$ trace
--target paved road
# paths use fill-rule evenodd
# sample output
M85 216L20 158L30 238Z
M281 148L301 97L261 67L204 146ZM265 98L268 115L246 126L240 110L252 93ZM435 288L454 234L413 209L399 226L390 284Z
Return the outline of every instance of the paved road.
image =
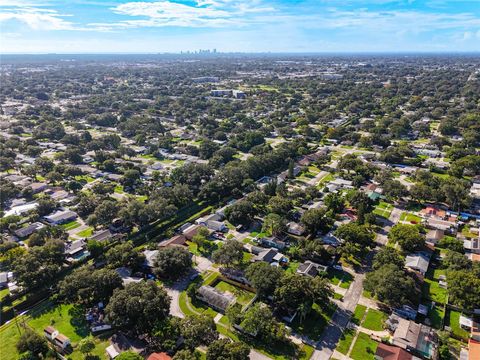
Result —
M343 300L343 304L339 304L338 308L332 317L331 323L325 328L313 354L311 360L326 360L331 358L344 330L348 324L351 316L353 313L363 293L363 283L366 271L370 268L371 262L375 251L370 251L365 258L365 263L360 272L355 275L355 278L347 292L346 292Z

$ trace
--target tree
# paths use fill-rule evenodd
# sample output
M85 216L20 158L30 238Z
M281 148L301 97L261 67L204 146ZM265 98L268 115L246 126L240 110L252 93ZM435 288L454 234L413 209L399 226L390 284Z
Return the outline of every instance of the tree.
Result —
M116 357L116 359L123 360L143 360L143 357L136 353L137 352L130 351L126 351L121 353Z
M200 359L200 355L196 352L191 350L186 349L178 351L173 357L172 360L196 360Z
M208 346L206 356L206 360L248 360L249 356L250 348L245 344L241 342L233 342L228 339L220 339L213 342Z
M330 193L325 196L324 201L324 202L328 209L332 211L334 213L340 213L343 209L345 205L345 202L343 198L340 194L334 193Z
M242 323L242 328L248 333L258 337L265 341L286 341L286 331L284 326L276 321L267 305L257 302L246 311Z
M442 248L443 248L464 254L465 249L462 241L456 238L448 236L446 236L440 240L437 245L437 247Z
M458 271L448 271L447 276L449 299L453 304L467 310L472 311L480 305L480 277L470 270L462 270Z
M218 339L219 335L216 329L215 323L212 318L206 315L190 315L181 320L180 328L181 326L181 333L184 339L186 347L192 350L199 346L203 345L207 345Z
M200 227L196 235L193 236L192 241L195 245L196 244L199 249L201 249L205 246L206 246L208 240L207 239L208 234L209 236L209 232L207 228L205 227Z
M16 347L19 353L23 353L28 352L32 353L37 359L43 358L43 357L48 351L48 345L46 339L41 336L34 331L28 328L27 327L21 335L16 345Z
M277 213L275 214L286 216L290 211L293 207L292 201L288 199L280 196L274 196L269 200L268 204L268 208L271 213Z
M372 245L375 237L374 233L370 229L367 225L361 225L352 221L351 223L343 224L335 231L335 235L340 238L347 242L361 245L363 247L368 247Z
M380 266L377 270L367 273L364 283L364 288L375 296L376 296L378 300L392 306L398 306L407 303L412 303L417 296L414 280L411 277L407 276L404 270L399 268L393 264Z
M303 214L300 220L305 227L308 233L312 235L316 235L319 231L323 233L328 231L333 224L333 220L327 215L327 211L324 209L309 209Z
M267 215L264 219L263 225L262 228L262 232L265 232L271 235L277 236L283 233L287 230L287 222L285 218L280 215L273 213Z
M448 249L442 261L443 266L447 268L449 270L465 270L470 269L472 264L470 260L463 254L455 251L449 250Z
M242 262L243 258L243 245L239 242L234 239L226 241L222 247L221 247L212 254L212 258L216 263L221 264L228 266L233 266L238 264Z
M424 236L420 232L418 226L414 225L398 224L393 226L389 234L388 233L388 238L397 243L401 246L404 251L412 252L423 246L425 242Z
M28 290L31 290L48 287L52 284L61 270L64 259L64 245L62 241L55 241L49 240L45 245L32 248L21 257L17 258L13 264L13 268L18 283Z
M192 266L191 253L187 250L182 247L166 247L160 248L154 262L154 266L153 270L156 275L162 278L165 278L173 280L177 279L186 273Z
M281 277L283 273L280 269L264 262L257 262L250 264L246 271L246 276L252 285L256 290L258 295L263 298L265 298L273 294Z
M126 242L117 245L111 248L106 252L105 256L109 267L113 268L124 267L128 267L133 269L137 269L143 264L145 260L145 256L136 249L131 242Z
M392 264L396 265L400 270L404 265L404 260L397 250L391 247L386 246L381 248L379 252L374 256L372 267L375 271L385 265Z
M95 344L92 338L88 337L89 338L83 338L78 344L78 349L81 353L86 354L88 354L92 352L95 348Z
M287 312L296 311L302 308L306 314L310 311L313 304L316 303L320 306L325 307L330 303L329 296L333 295L333 292L326 279L316 277L312 279L295 273L291 274L285 273L280 280L274 294L274 304L280 309Z
M253 218L257 213L253 205L250 201L246 200L241 200L226 208L225 211L225 215L229 222L236 225L239 224L248 225L253 219Z
M132 331L138 334L149 333L154 327L156 323L162 321L168 316L170 308L170 298L164 288L159 286L154 281L145 281L147 282L130 283L126 285L124 289L116 289L113 294L105 310L108 321L115 327L124 330Z
M382 183L383 193L387 198L393 200L397 200L408 195L408 191L407 189L400 181L396 180L388 180Z
M93 305L99 302L108 302L115 289L122 287L122 280L116 271L107 268L96 270L87 265L80 268L76 269L58 284L58 295L70 303L77 303L87 305Z

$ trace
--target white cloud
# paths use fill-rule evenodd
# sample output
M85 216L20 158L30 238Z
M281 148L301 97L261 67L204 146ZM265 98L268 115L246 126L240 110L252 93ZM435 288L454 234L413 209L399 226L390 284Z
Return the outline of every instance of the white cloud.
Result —
M34 30L71 30L75 29L73 23L65 20L64 17L69 15L60 14L55 10L24 6L8 8L0 12L0 22L16 20L27 25Z

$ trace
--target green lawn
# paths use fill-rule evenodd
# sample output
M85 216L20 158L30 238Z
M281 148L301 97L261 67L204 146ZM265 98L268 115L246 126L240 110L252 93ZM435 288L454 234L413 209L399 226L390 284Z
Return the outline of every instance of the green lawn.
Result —
M375 331L379 331L383 330L383 326L387 316L386 314L378 310L370 308L367 313L362 325L364 328Z
M429 315L428 315L431 321L432 326L436 329L442 329L443 321L444 316L445 318L445 312L442 307L438 307L436 306L429 310Z
M452 330L452 332L456 338L462 339L464 341L468 341L469 336L469 332L460 327L460 325L459 321L461 313L456 311L451 310L447 319L446 320L446 326L449 326Z
M9 323L4 325L0 329L0 334L1 356L0 356L2 360L18 360L18 354L16 350L16 344L20 337L20 333L21 329L16 326L16 322L13 321Z
M307 337L312 340L317 341L321 335L324 329L328 324L332 316L335 311L335 306L331 306L326 310L321 309L317 304L314 304L310 313L306 315L305 319L300 319L298 313L292 324L292 328L298 333Z
M181 292L179 300L179 305L181 310L184 314L189 315L202 314L207 315L213 318L217 315L217 312L212 309L205 304L201 302L196 300L191 302L186 293L187 292Z
M19 331L23 332L22 324L31 328L43 336L43 332L44 328L50 325L54 326L58 331L68 337L72 342L73 352L68 356L73 360L83 360L84 355L75 349L79 340L89 335L89 330L85 321L83 310L77 308L72 305L56 305L48 301L43 303L33 310L29 316L23 316L18 319L18 328L15 321L9 323L0 328L0 340L2 351L1 360L14 360L18 358L18 354L16 348L16 344L20 336ZM92 353L94 355L98 355L100 359L106 359L106 354L105 350L109 343L105 335L105 338L95 337L94 339L96 346Z
M427 299L435 301L436 303L440 303L442 304L446 303L448 294L447 290L439 286L438 280L440 275L445 275L445 270L439 269L434 269L430 268L427 273L423 284L422 289L423 297Z
M390 204L382 201L380 201L380 202L373 211L373 213L377 215L388 219L393 209L393 205Z
M74 220L64 224L60 225L60 227L66 231L72 230L76 228L81 226L82 225L78 222Z
M417 224L421 223L422 218L414 214L406 212L403 212L400 217L400 221L410 222L411 223Z
M246 305L254 298L255 294L246 290L242 289L224 281L219 281L215 286L216 289L222 292L227 293L234 294L232 295L236 296L236 301L243 306Z
M353 276L349 273L347 272L343 272L343 277L341 280L340 287L346 289L348 289L353 281L354 280Z
M353 340L355 334L355 330L347 328L346 328L343 333L338 344L336 348L336 350L345 355L347 354L349 350Z
M342 270L332 269L334 268L329 268L327 272L327 277L331 284L332 283L334 285L339 285L340 282L344 276L344 272Z
M91 227L89 227L75 234L76 235L83 238L87 238L91 236L92 236L93 232L94 229Z
M370 336L360 331L351 352L350 357L354 360L362 360L373 359L378 345L378 343L370 338Z
M333 180L334 180L334 176L330 173L328 174L322 178L320 180L317 185L317 188L323 188L325 184Z
M359 326L362 321L364 317L365 313L367 309L366 306L359 304L358 304L355 309L353 314L352 317L351 321Z

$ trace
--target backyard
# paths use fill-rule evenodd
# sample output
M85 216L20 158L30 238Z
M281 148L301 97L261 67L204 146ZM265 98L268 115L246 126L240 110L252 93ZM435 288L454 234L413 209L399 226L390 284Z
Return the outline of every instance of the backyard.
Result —
M255 294L251 292L235 286L227 282L223 281L219 281L215 286L216 289L224 293L228 293L232 294L236 297L236 301L241 305L244 306L246 305L254 298Z

